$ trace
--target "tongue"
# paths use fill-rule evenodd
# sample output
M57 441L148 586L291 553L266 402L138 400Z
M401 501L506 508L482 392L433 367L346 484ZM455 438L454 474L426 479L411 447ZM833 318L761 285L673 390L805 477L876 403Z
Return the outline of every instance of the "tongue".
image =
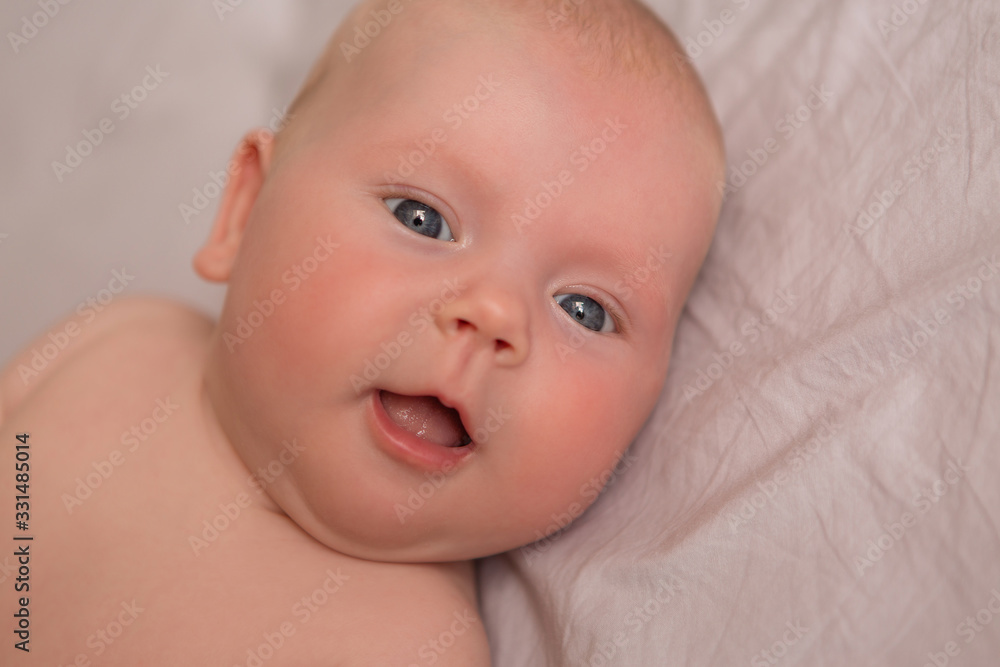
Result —
M429 396L414 397L396 394L386 391L380 391L380 397L387 414L398 426L422 439L445 447L455 447L467 444L467 435L457 411L446 407L435 397Z

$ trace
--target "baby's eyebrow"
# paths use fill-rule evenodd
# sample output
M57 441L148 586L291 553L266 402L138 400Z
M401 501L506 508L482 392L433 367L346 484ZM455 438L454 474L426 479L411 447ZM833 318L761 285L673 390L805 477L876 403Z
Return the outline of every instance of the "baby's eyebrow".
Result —
M661 245L657 248L649 247L643 254L628 246L613 246L612 251L621 280L629 287L638 291L642 291L647 288L653 290L653 295L661 304L669 305L669 300L666 288L665 262L672 254Z
M380 141L373 145L374 150L384 152L396 167L394 173L400 182L408 180L408 175L420 171L426 163L437 163L444 162L455 175L481 190L483 194L496 195L498 191L496 183L487 174L486 170L473 159L463 156L461 151L447 141L435 142L433 132L429 132L424 139L426 143L417 150L413 139L409 135ZM406 174L402 173L404 167L409 167Z

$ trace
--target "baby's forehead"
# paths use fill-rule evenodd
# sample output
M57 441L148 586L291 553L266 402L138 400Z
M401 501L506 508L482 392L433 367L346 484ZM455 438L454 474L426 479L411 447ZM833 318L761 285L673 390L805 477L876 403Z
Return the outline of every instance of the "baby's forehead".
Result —
M379 166L372 176L389 183L407 183L426 190L446 190L458 205L474 200L479 210L504 210L509 226L524 235L545 228L565 234L566 251L595 234L607 239L605 251L593 258L625 276L642 275L647 264L666 263L667 254L704 256L718 210L714 192L721 161L714 117L697 81L683 81L673 60L669 71L658 78L588 70L565 48L566 35L554 39L544 32L513 24L499 28L490 24L451 25L471 5L433 2L424 14L399 14L399 23L348 63L334 41L328 72L317 81L322 111L302 118L316 133L334 132L356 151L357 162ZM349 21L337 36L349 38L353 29ZM683 262L691 280L698 266ZM435 22L434 12L450 18Z

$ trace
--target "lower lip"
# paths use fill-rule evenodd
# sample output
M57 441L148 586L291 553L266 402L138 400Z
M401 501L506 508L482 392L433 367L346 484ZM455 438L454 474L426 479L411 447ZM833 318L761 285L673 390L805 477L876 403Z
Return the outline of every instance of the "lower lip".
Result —
M370 394L368 417L377 442L383 451L395 459L421 470L451 472L472 455L475 444L452 448L429 442L416 436L397 425L388 415L381 401L380 392L376 390Z

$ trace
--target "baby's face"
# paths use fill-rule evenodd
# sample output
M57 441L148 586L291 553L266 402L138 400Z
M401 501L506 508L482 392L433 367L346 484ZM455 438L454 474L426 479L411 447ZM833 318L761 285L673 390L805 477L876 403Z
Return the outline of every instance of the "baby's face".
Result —
M671 109L628 98L626 88L576 75L570 57L518 38L513 30L494 28L463 33L388 32L337 74L303 119L302 133L274 160L256 197L234 265L219 332L231 334L215 350L220 390L214 397L225 431L251 471L279 459L283 441L294 439L305 451L267 487L271 496L294 521L329 547L359 557L390 561L451 561L495 553L533 541L588 505L648 416L664 381L675 323L709 242L716 213L711 151L689 135ZM240 319L260 325L238 340ZM278 290L281 302L266 303Z

